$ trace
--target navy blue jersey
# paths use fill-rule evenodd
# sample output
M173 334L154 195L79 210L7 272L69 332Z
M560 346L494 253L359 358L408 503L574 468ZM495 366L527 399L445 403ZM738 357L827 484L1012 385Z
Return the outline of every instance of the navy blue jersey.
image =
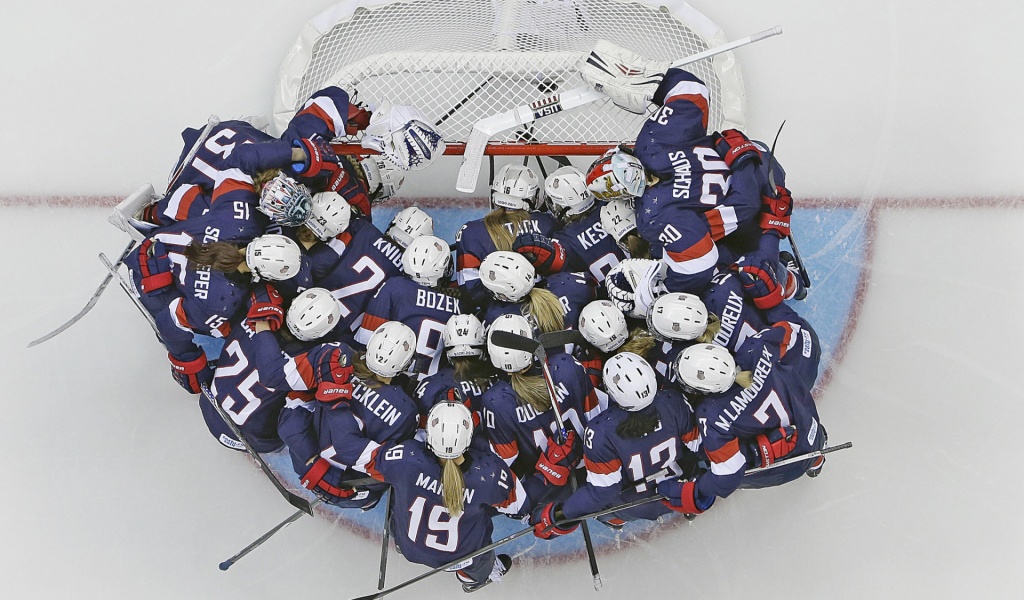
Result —
M713 338L713 342L735 353L747 339L768 325L763 315L750 301L745 298L743 289L738 277L730 272L724 272L714 277L712 285L700 296L709 313L717 316L721 324L720 329Z
M581 219L565 224L562 229L554 234L553 238L559 241L566 250L566 271L587 271L598 284L602 283L610 270L622 260L627 257L612 237L601 227L600 210L606 202L598 201Z
M616 429L631 413L612 403L607 410L591 421L584 434L584 462L587 472L587 483L576 491L563 505L563 512L569 519L656 494L657 482L671 478L678 478L684 474L684 465L688 462L693 463L692 455L699 450L700 437L693 411L679 390L661 390L643 414L657 413L660 421L653 432L636 439L627 439L618 434ZM651 503L628 513L633 518L654 519L670 511L660 503ZM628 482L640 482L663 469L668 472L650 483L640 483L623 491L623 485Z
M537 286L546 289L556 296L564 310L563 329L578 329L579 315L585 305L597 298L597 291L596 282L586 273L580 272L561 272L552 275L538 282ZM514 303L493 299L488 303L483 315L482 322L488 328L494 320L504 314L514 314L521 315L534 322L527 300Z
M672 363L681 351L694 344L694 341L657 341L655 345L647 354L646 359L654 369L657 379L659 388L663 388L673 383L676 379L671 367Z
M454 367L448 366L442 368L435 373L422 379L417 386L415 394L415 400L421 415L425 416L432 406L436 403L436 399L445 394L449 389L456 388L461 389L464 396L469 402L470 408L473 413L475 426L480 424L480 412L482 404L482 397L487 386L481 387L471 381L456 379Z
M465 460L461 467L465 484L463 512L455 517L450 514L443 501L441 480L442 466L420 441L411 440L400 444L389 443L376 450L366 470L377 479L393 484L393 503L391 522L394 541L406 559L430 567L436 567L468 555L490 543L493 528L492 518L499 511L511 514L523 514L530 510L530 501L525 491L501 459L489 452L470 449L464 454Z
M437 371L444 353L443 333L447 322L453 315L463 313L459 298L419 284L406 277L393 277L385 282L376 292L368 304L360 326L355 335L355 341L364 346L378 327L388 321L399 321L409 326L416 335L417 340L416 353L411 371L425 375L431 375Z
M520 402L510 383L506 380L500 380L484 392L482 400L482 416L494 451L509 465L515 463L518 476L532 475L537 459L547 448L549 438L555 435L558 429L552 409L539 413L529 404ZM604 409L584 368L569 354L556 354L549 357L550 370L560 412L566 428L576 431L577 436L581 436L587 423Z

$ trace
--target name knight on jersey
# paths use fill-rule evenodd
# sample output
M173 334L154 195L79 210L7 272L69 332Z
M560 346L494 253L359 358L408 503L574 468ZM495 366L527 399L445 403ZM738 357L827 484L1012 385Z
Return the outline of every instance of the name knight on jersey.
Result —
M461 314L461 307L458 299L449 295L423 289L418 289L415 302L417 306L431 308L453 314Z
M730 401L731 412L723 407L721 416L715 421L715 425L727 433L733 423L737 420L744 409L758 395L771 372L772 366L772 356L768 348L764 347L760 358L753 372L753 382L750 388L744 389Z
M387 400L371 389L358 382L354 387L352 394L354 399L358 401L367 408L370 412L378 417L392 427L402 418L402 413Z
M378 250L396 266L397 268L402 269L402 263L401 259L402 255L402 251L384 238L379 238L373 243L373 247Z

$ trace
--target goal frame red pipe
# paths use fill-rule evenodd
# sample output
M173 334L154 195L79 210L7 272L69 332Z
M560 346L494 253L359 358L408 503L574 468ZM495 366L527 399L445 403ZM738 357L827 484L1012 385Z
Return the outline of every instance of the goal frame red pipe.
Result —
M618 145L610 143L600 144L550 144L546 143L538 144L507 144L497 143L488 145L485 150L485 155L510 156L595 156L600 155ZM367 149L355 143L333 143L332 147L338 155L364 155L377 154L377 152ZM466 143L447 143L444 155L464 155Z

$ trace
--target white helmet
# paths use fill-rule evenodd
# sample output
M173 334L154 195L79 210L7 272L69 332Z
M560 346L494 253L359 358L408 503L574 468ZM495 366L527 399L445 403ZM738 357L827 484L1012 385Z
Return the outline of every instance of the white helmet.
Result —
M451 317L446 324L443 334L443 340L448 359L453 358L471 356L479 357L483 355L483 348L486 343L485 331L482 323L474 314L458 314Z
M433 406L427 414L425 430L426 434L426 443L431 452L440 459L454 459L461 456L471 443L473 431L473 420L471 412L463 403L444 401Z
M341 305L328 289L320 288L311 288L306 290L293 300L287 312L286 323L289 330L299 341L310 341L323 337L337 325L341 316Z
M388 321L379 326L373 333L367 343L365 359L368 368L375 374L382 377L394 377L405 370L411 363L416 350L417 341L413 330L403 323L396 321Z
M377 110L373 112L368 127L364 130L361 142L361 146L380 152L395 165L402 170L418 170L424 168L445 152L446 145L440 133L428 124L428 120L419 109L412 106L396 105L385 99Z
M313 196L309 217L304 224L313 233L321 240L328 241L345 231L350 224L352 212L351 206L343 196L335 192L321 192Z
M503 251L494 251L486 256L479 267L479 275L482 283L492 294L496 299L508 302L518 302L528 295L534 287L535 269L525 257L517 252Z
M390 161L382 155L372 155L358 162L364 174L370 196L374 203L382 202L394 196L404 183L404 171L400 170Z
M713 344L697 344L684 349L673 362L672 367L679 385L688 393L707 394L722 393L729 389L735 381L738 369L732 354L724 347Z
M617 199L609 202L600 209L600 217L602 229L614 238L620 247L624 247L622 242L628 233L637 229L637 221L635 211L631 203L627 200Z
M507 373L513 373L521 371L533 365L533 355L526 351L502 347L494 344L491 339L493 331L505 331L533 339L533 330L526 318L517 314L503 314L494 320L488 331L487 342L488 353L493 366Z
M646 173L643 164L636 156L620 147L611 157L611 168L616 179L626 190L632 196L637 197L642 196L646 187Z
M610 352L622 346L628 337L628 329L624 314L610 300L598 300L589 303L580 311L579 322L579 329L585 339L591 344L603 352Z
M427 213L415 206L411 206L404 209L396 214L386 231L386 235L393 239L404 249L417 237L428 235L433 235L433 220Z
M665 294L656 299L647 315L647 329L658 339L664 341L687 341L696 339L704 333L707 328L708 320L708 312L704 304L699 297L691 294L674 292Z
M411 242L402 255L402 263L404 272L415 282L428 287L437 287L441 279L450 278L453 272L453 263L450 248L445 241L431 235L418 237Z
M282 225L296 227L303 224L309 216L312 200L309 189L304 185L281 173L266 184L260 192L259 210L276 222Z
M654 399L658 389L656 376L654 370L649 363L636 354L629 352L623 352L613 356L606 361L602 373L603 384L611 399L623 409L629 411L639 411L650 405Z
M578 169L572 166L565 166L556 170L545 179L545 193L550 202L551 213L560 218L567 215L578 215L590 209L595 203L595 198L588 188L586 183L584 174Z
M499 171L492 185L491 198L491 205L508 209L531 210L539 210L543 203L539 179L532 169L522 165L506 164Z
M261 278L273 281L280 281L289 279L298 273L301 263L301 252L298 245L291 239L284 235L268 234L254 239L246 246L245 259L247 265L253 275L253 280L257 281Z

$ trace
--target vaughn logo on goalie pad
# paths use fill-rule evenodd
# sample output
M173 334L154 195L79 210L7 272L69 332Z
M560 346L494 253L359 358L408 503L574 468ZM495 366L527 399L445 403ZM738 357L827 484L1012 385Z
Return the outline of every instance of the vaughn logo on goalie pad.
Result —
M560 96L556 94L534 102L529 105L533 113L535 119L537 119L557 113L563 110L560 100Z

